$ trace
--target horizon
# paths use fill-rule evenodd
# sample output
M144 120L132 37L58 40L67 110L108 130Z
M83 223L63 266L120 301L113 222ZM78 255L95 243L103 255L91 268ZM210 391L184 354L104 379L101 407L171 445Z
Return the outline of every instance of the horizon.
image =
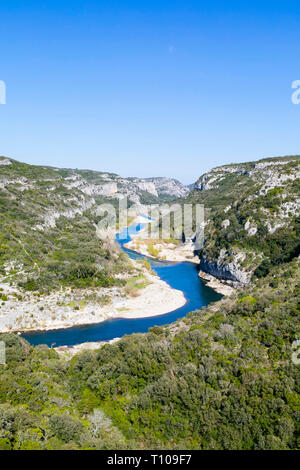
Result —
M159 175L153 176L155 175L145 177L132 175L130 176L126 176L110 171L103 171L91 168L83 167L66 167L49 165L45 165L37 163L32 164L6 155L0 155L0 158L3 158L15 161L21 163L45 168L60 169L84 171L92 171L106 174L106 173L124 178L134 178L147 180L148 179L154 179L163 178L176 180L180 183L187 187L195 184L198 179L205 173L199 173L195 180L189 183L183 183L180 179L176 178L172 178L167 176ZM297 154L293 155L286 155L272 156L260 158L254 160L238 162L231 162L222 164L215 167L211 167L208 171L215 168L223 166L236 165L259 162L266 160L275 159L296 158L300 158L300 155Z
M41 5L39 1L3 0L0 7L3 28L0 81L3 95L0 99L1 154L32 164L70 168L85 167L98 171L115 173L127 177L149 178L158 173L188 184L211 168L234 162L242 163L278 155L291 155L299 153L299 130L300 115L298 55L300 6L297 2L261 1L256 0L246 5L234 0L212 4L201 1L150 2L118 1L110 5L92 0L87 3L82 0L78 2L47 0Z

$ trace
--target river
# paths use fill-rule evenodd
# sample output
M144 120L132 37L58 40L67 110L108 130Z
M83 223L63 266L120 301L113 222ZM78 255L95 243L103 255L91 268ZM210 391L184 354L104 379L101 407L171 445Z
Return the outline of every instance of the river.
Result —
M115 338L134 333L142 333L147 332L149 328L155 325L164 325L169 324L180 318L185 317L187 313L207 305L212 302L219 300L222 296L206 285L199 279L197 267L194 263L186 262L177 263L156 261L125 248L123 245L129 242L133 233L143 228L143 224L137 224L122 232L121 235L116 237L125 252L133 259L145 259L149 261L152 269L157 273L160 278L174 288L182 291L187 301L184 306L166 314L152 317L131 319L113 318L100 323L71 327L71 328L42 331L36 331L23 334L22 337L29 341L32 345L45 344L56 347L65 345L70 346L84 342L107 341Z

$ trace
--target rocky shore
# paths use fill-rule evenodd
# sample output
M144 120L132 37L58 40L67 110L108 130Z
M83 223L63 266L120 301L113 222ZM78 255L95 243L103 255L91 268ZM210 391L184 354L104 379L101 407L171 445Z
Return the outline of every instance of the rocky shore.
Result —
M199 257L194 255L194 246L192 242L190 242L183 244L179 242L159 240L151 241L153 240L145 240L138 235L124 246L129 249L137 252L141 254L157 260L175 262L183 262L188 261L197 264L200 262Z
M75 355L81 352L99 349L105 345L106 344L112 344L120 340L122 338L115 338L113 339L108 341L88 342L82 343L72 346L61 346L54 348L57 352L58 353L68 359L70 359Z
M233 294L238 283L234 283L237 285L230 285L230 281L221 280L216 277L201 270L201 262L200 257L194 254L194 245L192 241L189 241L183 244L181 243L167 242L163 240L155 240L155 242L143 239L140 233L124 246L127 248L154 259L163 260L173 262L192 262L198 265L200 265L199 278L206 283L206 284L217 292L225 296L229 296Z
M12 332L36 330L50 330L103 322L110 318L135 318L162 315L181 307L187 302L181 291L173 289L170 286L140 264L136 263L145 280L147 285L134 291L131 295L122 288L114 287L95 290L75 290L67 289L53 292L49 295L36 295L27 292L20 300L20 292L15 288L4 282L0 283L1 291L5 298L0 308L0 332Z
M199 278L208 286L217 292L225 296L229 296L233 294L234 293L236 289L233 287L227 284L226 281L221 281L219 280L215 277L202 271L199 271Z

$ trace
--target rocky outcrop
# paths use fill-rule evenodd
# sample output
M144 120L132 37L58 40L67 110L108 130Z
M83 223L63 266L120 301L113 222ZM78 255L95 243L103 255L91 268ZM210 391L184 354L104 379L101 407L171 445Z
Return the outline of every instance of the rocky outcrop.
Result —
M123 178L117 175L97 172L90 172L87 180L85 171L77 170L68 170L75 173L65 178L66 186L70 189L75 188L90 196L102 195L113 198L119 199L126 197L131 201L137 204L149 203L145 193L147 193L154 198L151 202L156 203L162 202L168 199L174 199L185 196L189 192L188 188L176 180L165 178ZM90 173L92 173L92 181L90 181Z
M158 197L158 192L157 192L155 184L151 182L140 180L136 180L137 184L137 185L140 189L149 193L157 197Z
M60 217L64 217L70 219L74 219L77 215L81 216L85 212L95 205L95 201L91 199L87 201L83 200L77 200L78 207L64 210L60 211L54 210L50 210L45 213L42 224L38 224L31 229L38 230L44 231L46 229L52 228L56 226L56 222Z
M247 170L241 166L233 166L229 165L215 168L206 173L200 177L197 181L194 186L195 190L204 191L216 188L219 184L225 177L226 175L235 173L239 175L246 174Z
M77 215L82 216L84 212L95 209L97 205L110 200L120 200L127 197L128 201L140 207L149 204L157 204L187 194L188 189L177 180L165 178L124 178L112 173L104 173L96 171L73 169L64 169L29 165L0 156L0 189L5 190L5 195L9 200L16 199L18 192L28 193L28 197L33 203L26 202L24 197L20 203L24 206L27 205L34 221L32 225L33 230L44 230L55 227L60 216L73 220ZM43 205L36 204L40 208L35 210L35 203L43 199ZM29 198L29 189L31 193Z
M267 161L253 162L238 165L226 165L214 168L200 177L196 182L194 186L195 190L200 191L205 191L213 189L218 189L228 175L243 176L247 177L251 184L255 184L260 183L260 187L257 195L265 194L271 189L282 186L289 181L294 181L300 177L299 157L287 157L285 158L281 158L267 159ZM290 165L294 163L294 167L291 171ZM241 181L236 184L243 184L243 182Z
M220 280L230 281L230 284L234 286L242 285L246 285L250 283L251 274L242 270L237 262L231 262L227 264L221 264L220 260L214 261L210 261L203 257L200 260L200 270L211 275Z
M256 235L257 231L257 226L252 220L248 219L244 226L244 229L248 232L248 236L252 236Z
M279 253L286 244L284 256L288 250L289 239L294 246L294 238L297 231L297 219L300 209L299 187L300 175L300 156L267 159L257 162L221 166L213 169L200 177L190 198L194 202L204 203L206 208L205 235L205 243L203 248L200 252L200 270L228 282L247 286L253 274L265 272L266 266L272 265L272 255L276 263L275 252ZM294 247L291 255L298 250ZM280 237L284 239L280 245ZM262 265L262 271L258 268Z
M3 159L0 159L0 166L4 166L11 165L12 163L9 159L5 158L1 158Z
M178 198L185 197L190 191L189 187L185 186L177 180L169 178L161 177L155 178L147 178L146 181L152 183L155 187L158 196L163 197L167 196L168 197Z
M224 296L229 296L233 294L235 292L234 283L230 281L224 281L224 279L218 279L215 277L209 274L202 271L199 271L199 278L208 286L214 290L218 293ZM231 283L233 285L228 285Z

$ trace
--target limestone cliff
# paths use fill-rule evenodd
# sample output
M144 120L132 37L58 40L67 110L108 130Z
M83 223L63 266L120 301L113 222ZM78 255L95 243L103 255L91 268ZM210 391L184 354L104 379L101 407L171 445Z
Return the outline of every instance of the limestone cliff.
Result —
M269 271L270 267L299 254L299 220L300 198L300 156L295 156L266 159L256 162L228 165L215 168L202 176L196 181L194 189L186 199L187 202L196 202L204 204L206 217L205 226L205 243L203 249L199 252L200 260L200 269L220 279L244 285L250 283L252 275L259 276L265 274Z

